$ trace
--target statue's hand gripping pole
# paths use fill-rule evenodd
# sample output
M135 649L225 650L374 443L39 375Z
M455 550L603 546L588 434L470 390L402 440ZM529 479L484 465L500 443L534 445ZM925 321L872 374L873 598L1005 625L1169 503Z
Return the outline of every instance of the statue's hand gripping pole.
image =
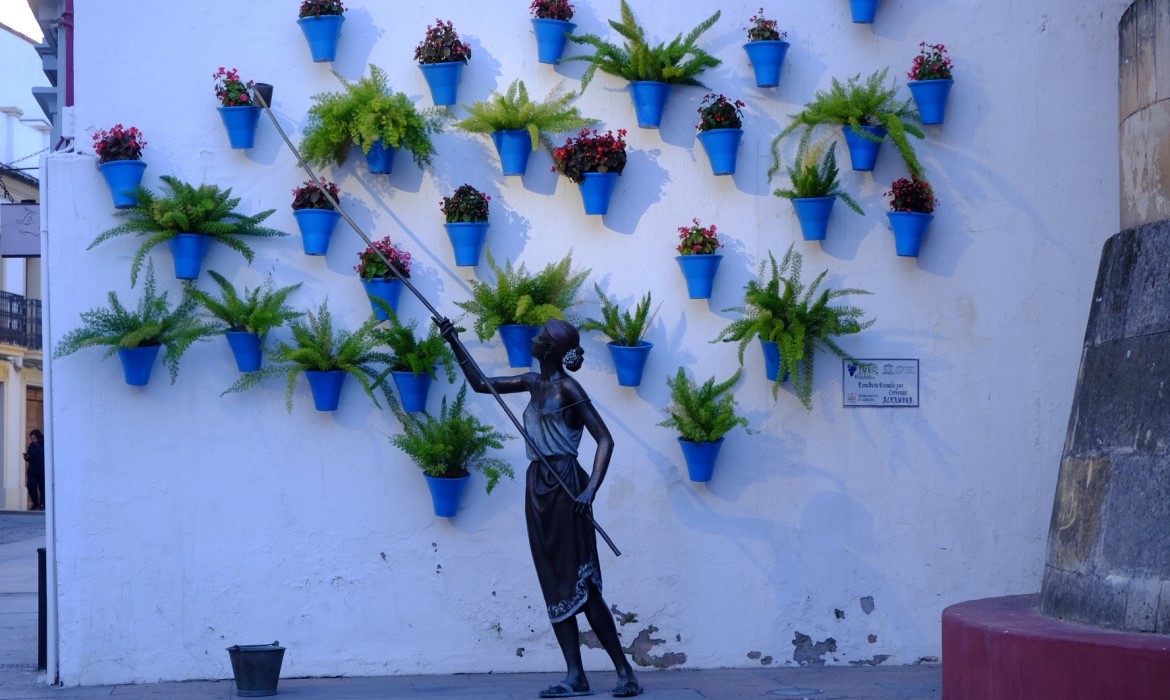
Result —
M340 203L324 185L288 137L270 108L271 86L257 83L254 93L256 101L269 117L277 131L296 158L299 164L333 207L406 288L423 304L430 314L434 323L441 328L450 323L387 258L342 207ZM558 484L571 498L576 499L578 494L574 493L534 444L524 427L504 401L491 382L485 382L489 391L526 443L539 458L541 463L555 479ZM582 512L615 555L620 557L621 553L608 535L593 517L591 508ZM459 346L472 370L484 376L456 334L448 339Z

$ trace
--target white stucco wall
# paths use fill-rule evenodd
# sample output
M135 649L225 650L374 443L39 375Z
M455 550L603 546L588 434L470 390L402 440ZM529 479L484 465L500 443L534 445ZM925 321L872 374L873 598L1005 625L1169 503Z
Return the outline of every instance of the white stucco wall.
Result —
M437 204L465 181L492 195L492 253L537 268L567 252L611 293L627 303L649 288L662 306L650 338L656 345L641 389L619 388L600 338L585 336L586 365L579 374L619 444L595 513L625 554L601 553L608 602L638 619L621 627L626 642L644 633L659 664L712 667L792 664L796 633L838 644L823 661L908 663L940 654L940 610L960 600L1037 590L1052 495L1100 245L1117 228L1116 26L1125 2L1072 3L1055 12L1004 0L936 5L886 0L874 26L851 24L845 1L768 6L792 41L779 91L756 89L741 45L754 0L726 2L722 19L701 39L724 63L702 77L711 89L749 102L739 169L735 177L714 178L693 132L703 88L677 89L660 131L637 129L624 83L600 73L578 105L609 128L628 128L631 156L608 217L585 217L576 186L550 172L549 155L537 154L524 178L504 178L489 140L451 131L438 136L435 164L422 172L402 153L391 176L370 176L357 158L326 174L340 183L349 212L372 236L392 235L416 256L415 284L445 313L456 314L473 274L486 279L488 268L455 268ZM544 613L525 543L521 481L504 483L488 497L478 476L457 518L436 520L419 470L386 441L398 423L349 386L337 414L316 413L303 382L289 416L279 381L242 395L219 396L237 375L224 341L192 347L173 387L161 366L144 390L125 386L118 363L90 350L53 362L60 674L66 685L230 676L225 646L278 640L289 648L285 676L555 670L563 665ZM204 264L242 285L303 282L294 303L308 309L327 296L339 321L356 326L369 311L352 266L362 243L343 226L324 259L304 256L289 208L290 193L304 178L270 123L262 122L254 150L229 150L213 97L211 73L221 65L276 86L275 112L296 139L314 94L338 88L328 65L312 63L290 7L216 0L191 5L122 0L117 13L92 0L77 2L77 142L119 121L146 133L149 186L163 174L233 187L245 212L276 208L270 223L295 235L256 243L255 264L214 246ZM809 278L827 268L829 284L873 291L857 299L878 322L843 345L858 356L920 358L922 407L908 410L842 409L839 360L821 355L811 413L785 387L774 400L757 351L751 350L736 398L757 432L731 432L709 487L690 483L673 433L656 425L669 398L664 378L681 364L701 378L735 371L735 347L710 344L762 257L796 240ZM957 70L946 124L915 144L942 203L920 259L895 258L882 193L905 171L888 145L873 174L844 171L843 181L868 211L862 218L838 209L825 245L803 242L788 202L769 195L767 145L791 114L829 81L889 65L899 84L923 40L948 44ZM537 96L585 67L538 65L524 3L354 3L347 18L336 70L354 80L371 61L387 70L394 86L429 106L429 93L410 57L428 22L451 18L475 51L460 90L460 102L479 100L520 76ZM50 321L54 342L112 290L135 301L126 272L139 240L116 240L86 252L91 238L118 222L91 155L60 155L49 160ZM687 300L674 258L675 229L695 217L718 225L728 245L711 302ZM658 40L687 31L710 13L710 3L644 0L636 15ZM618 0L577 2L579 30L615 37L604 21L618 16ZM501 345L467 340L487 372L510 374ZM180 293L162 247L153 254L162 287ZM475 397L473 410L509 429L490 398ZM402 314L423 319L422 305L404 298ZM603 652L588 651L588 667L608 668ZM524 452L516 439L505 455L521 466Z

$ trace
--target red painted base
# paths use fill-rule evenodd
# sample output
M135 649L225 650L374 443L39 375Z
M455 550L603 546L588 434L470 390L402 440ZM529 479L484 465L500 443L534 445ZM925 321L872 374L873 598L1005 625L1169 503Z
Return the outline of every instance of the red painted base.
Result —
M1170 697L1170 636L1116 631L1049 618L1038 611L1039 594L1030 594L969 601L947 607L942 614L943 696L946 700L1046 699L1079 700L1123 699L1128 700L1165 700Z

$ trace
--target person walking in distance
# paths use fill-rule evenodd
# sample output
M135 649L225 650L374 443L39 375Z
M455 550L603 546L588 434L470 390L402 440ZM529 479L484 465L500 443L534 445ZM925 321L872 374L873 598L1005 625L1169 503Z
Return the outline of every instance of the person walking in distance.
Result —
M26 462L26 484L29 496L30 510L45 510L45 472L43 434L38 428L29 432L30 441L26 451L23 456Z

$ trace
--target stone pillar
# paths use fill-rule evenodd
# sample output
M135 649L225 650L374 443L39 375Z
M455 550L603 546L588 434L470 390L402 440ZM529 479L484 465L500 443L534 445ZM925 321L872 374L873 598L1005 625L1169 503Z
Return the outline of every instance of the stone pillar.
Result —
M1128 9L1119 23L1119 145L1120 157L1120 230L1155 221L1170 219L1170 4L1164 0L1136 0Z
M1110 238L1103 247L1054 502L1041 595L1041 609L1045 614L1110 628L1141 632L1170 633L1170 221L1160 221L1129 229ZM1131 7L1128 18L1138 6L1168 5L1141 0Z

